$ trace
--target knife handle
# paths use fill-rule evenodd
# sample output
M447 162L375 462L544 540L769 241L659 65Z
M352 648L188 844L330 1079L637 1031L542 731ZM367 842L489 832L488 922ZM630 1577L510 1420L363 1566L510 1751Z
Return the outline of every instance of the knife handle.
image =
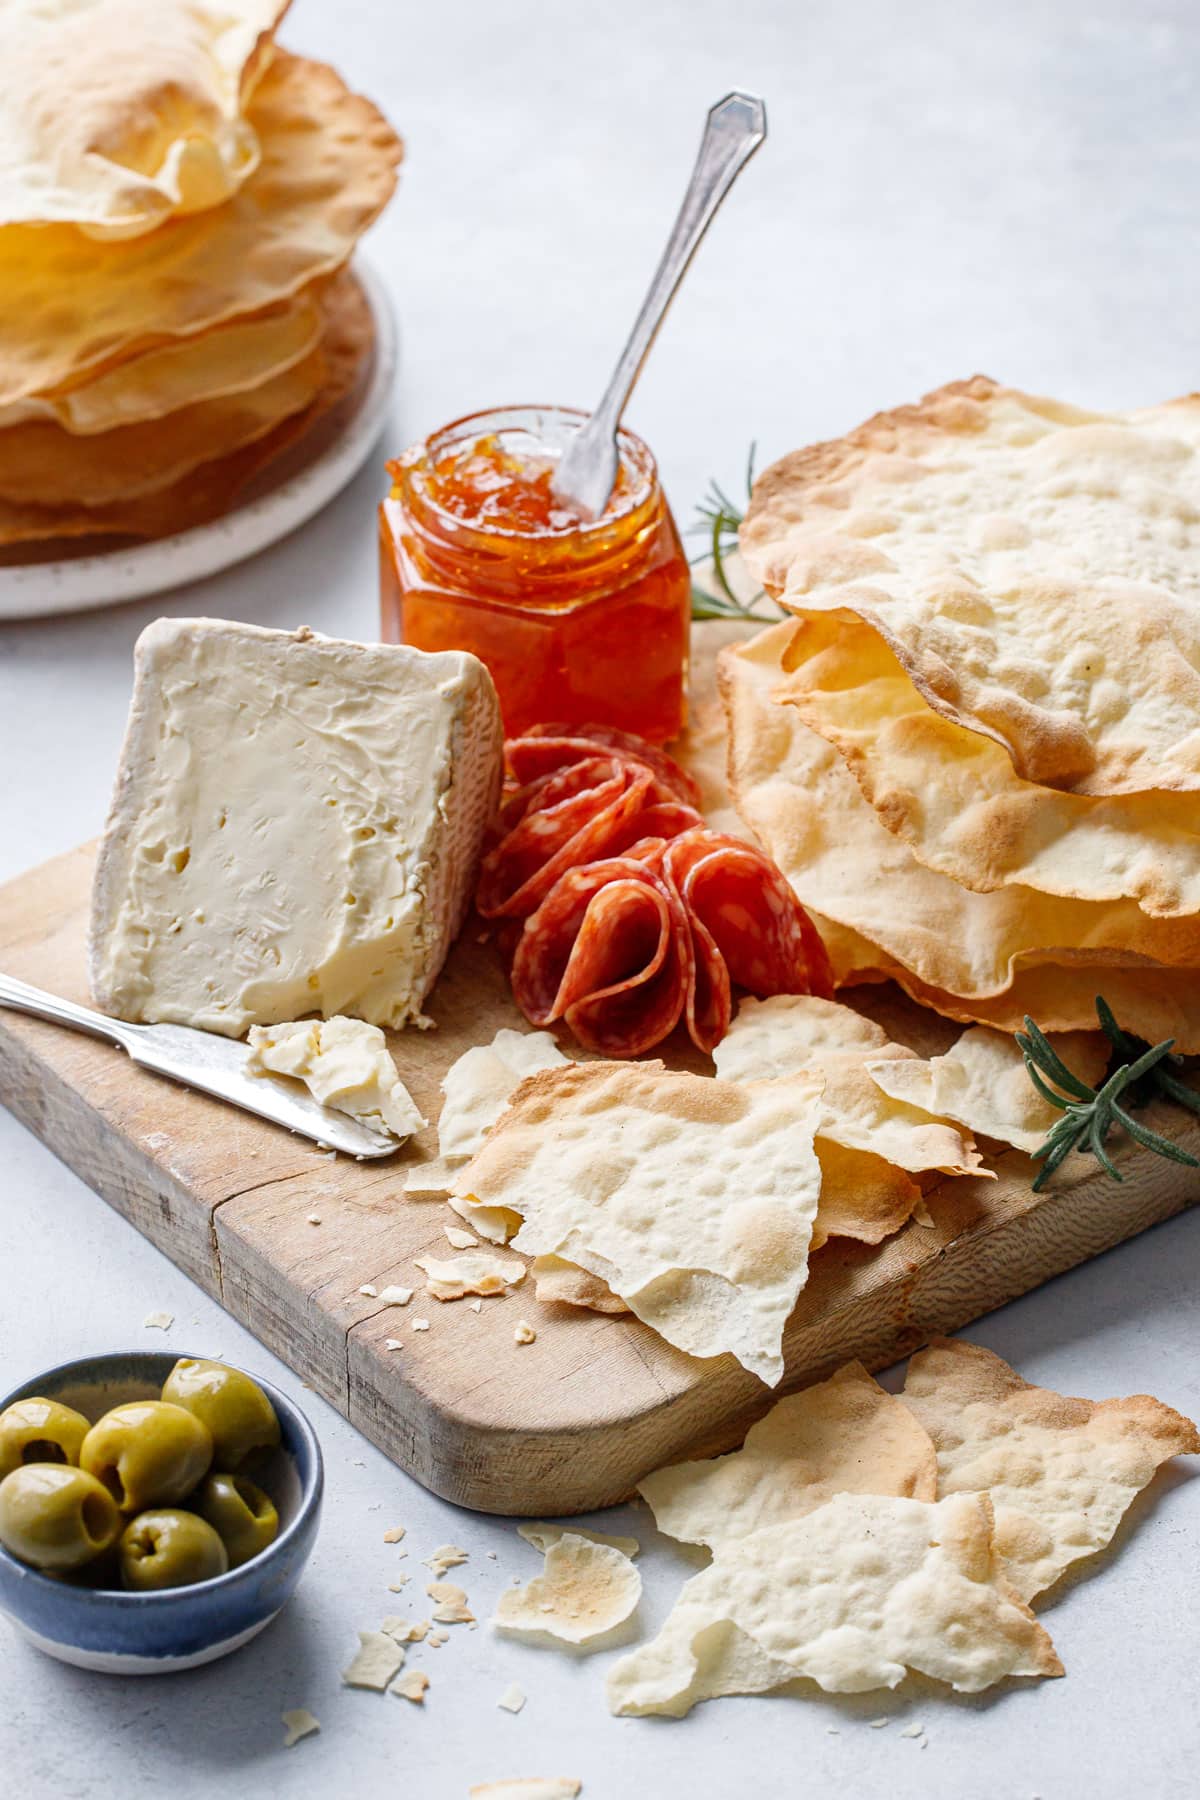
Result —
M91 1009L62 999L0 971L0 1005L31 1014L111 1042L128 1050L134 1028Z

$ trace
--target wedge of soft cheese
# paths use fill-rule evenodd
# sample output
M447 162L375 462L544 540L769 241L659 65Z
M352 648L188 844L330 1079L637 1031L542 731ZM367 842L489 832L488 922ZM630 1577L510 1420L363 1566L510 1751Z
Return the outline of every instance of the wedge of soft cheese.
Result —
M252 1026L343 1014L392 1028L422 1019L422 1007L469 905L483 833L499 792L502 736L496 692L484 664L466 652L425 653L405 646L373 646L216 620L161 620L137 640L131 712L93 889L90 946L91 985L98 1005L124 1019L187 1024L235 1036Z
M326 1021L315 1020L251 1027L246 1072L257 1075L289 1077L304 1082L318 1103L342 1112L379 1131L406 1139L426 1123L400 1078L382 1029L359 1020L338 1016Z

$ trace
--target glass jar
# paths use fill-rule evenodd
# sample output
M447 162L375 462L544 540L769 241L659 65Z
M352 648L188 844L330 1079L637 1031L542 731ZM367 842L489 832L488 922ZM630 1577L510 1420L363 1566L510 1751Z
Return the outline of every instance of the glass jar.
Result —
M691 573L649 449L634 433L619 432L620 473L605 513L590 521L555 500L548 488L555 461L586 414L559 407L513 407L482 412L454 422L388 465L395 485L380 509L382 637L428 650L471 650L486 663L497 685L507 733L513 736L540 722L607 723L661 742L676 735L685 725Z

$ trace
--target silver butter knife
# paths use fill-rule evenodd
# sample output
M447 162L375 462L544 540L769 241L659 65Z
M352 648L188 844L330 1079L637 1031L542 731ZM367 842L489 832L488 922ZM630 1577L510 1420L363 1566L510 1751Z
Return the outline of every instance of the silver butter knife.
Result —
M58 998L8 975L0 974L0 1004L109 1041L124 1050L135 1063L187 1086L206 1092L328 1147L359 1158L380 1158L396 1152L401 1142L389 1134L377 1132L347 1115L324 1107L302 1088L277 1078L247 1074L248 1046L239 1041L201 1030L168 1024L132 1024Z

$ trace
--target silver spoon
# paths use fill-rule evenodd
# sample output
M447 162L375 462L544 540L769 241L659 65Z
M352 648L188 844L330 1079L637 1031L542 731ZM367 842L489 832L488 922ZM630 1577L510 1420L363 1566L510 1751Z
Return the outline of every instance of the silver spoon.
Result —
M619 458L616 434L626 404L669 305L706 230L738 174L767 136L765 105L759 97L735 90L709 109L703 138L689 185L662 258L620 358L597 409L571 439L558 464L551 485L554 495L592 519L603 511L617 477Z

